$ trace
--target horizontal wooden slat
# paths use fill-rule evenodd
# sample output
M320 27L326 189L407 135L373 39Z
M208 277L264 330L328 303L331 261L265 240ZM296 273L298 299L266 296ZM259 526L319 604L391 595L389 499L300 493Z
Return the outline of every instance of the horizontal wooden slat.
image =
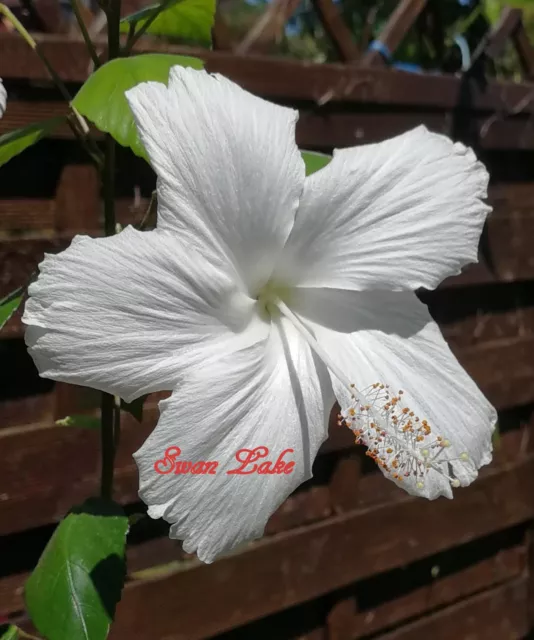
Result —
M433 131L457 138L457 125L451 112L438 113L410 111L405 113L377 112L337 113L332 110L323 114L303 110L297 124L296 133L297 143L304 148L314 148L329 151L333 148L341 148L378 142L401 134L420 125L424 125ZM534 150L534 130L526 118L505 119L491 119L487 116L470 118L473 137L465 141L471 144L477 143L479 149L490 150L503 150L507 149L526 150Z
M530 338L515 338L494 344L466 349L455 349L456 354L464 367L477 383L491 402L498 408L504 408L527 404L534 401L534 340Z
M422 124L434 131L455 137L457 126L451 112L435 113L431 111L385 112L374 111L351 113L339 113L330 109L323 112L309 111L304 108L297 123L296 132L297 144L305 148L323 149L328 151L335 147L339 148L378 142L397 135ZM480 148L488 150L509 149L517 149L530 150L534 149L534 130L526 118L497 119L486 116L478 116L471 119L471 130L479 132L475 138ZM65 114L65 106L62 102L39 101L28 102L13 100L0 123L0 133L4 133L18 127L22 127L47 118ZM49 137L73 139L74 135L68 125L62 125L52 133ZM93 136L98 139L102 135L93 128Z
M0 121L0 134L6 133L14 129L25 127L36 122L54 117L66 115L68 113L68 109L64 102L56 101L28 101L10 100L4 116ZM70 128L67 124L62 124L52 132L51 137L60 138L74 138L73 134Z
M290 100L305 100L322 103L327 99L345 102L387 104L432 107L450 110L464 107L493 112L514 107L529 95L531 86L491 81L482 86L474 80L461 79L452 75L412 74L389 70L366 69L340 64L320 64L250 55L236 56L230 53L205 51L171 45L153 40L138 43L137 52L158 51L199 56L205 60L210 71L223 73L252 92L269 97ZM81 83L88 77L91 67L85 44L56 36L35 35L45 54L65 81ZM18 78L50 82L47 73L35 55L17 35L1 34L0 39L0 78ZM534 105L525 100L524 114L534 113Z
M443 606L459 600L500 583L520 577L525 570L527 553L525 545L501 551L496 555L443 578L433 579L429 585L410 592L372 609L358 612L356 599L347 599L336 603L328 617L329 640L347 640L377 633L382 630L396 626L408 619L416 617Z
M71 191L74 202L69 203L68 207L60 201L52 199L28 198L12 198L0 199L0 241L7 240L14 242L24 240L29 235L39 235L47 237L73 232L67 226L58 231L59 221L67 216L77 221L78 231L83 228L86 203L76 200L78 187L73 183ZM116 210L117 220L123 224L139 222L148 208L149 201L145 198L133 198L121 198L116 200ZM86 222L85 230L95 235L98 231L100 204L97 198L95 216Z
M24 230L41 231L55 228L55 222L56 206L54 201L49 199L36 199L4 199L0 200L0 234L5 230Z
M527 616L528 584L524 577L513 582L465 600L432 615L400 628L396 631L380 636L376 640L425 640L429 638L436 640L447 640L456 639L469 640L473 638L488 640L518 640L527 636L529 625Z

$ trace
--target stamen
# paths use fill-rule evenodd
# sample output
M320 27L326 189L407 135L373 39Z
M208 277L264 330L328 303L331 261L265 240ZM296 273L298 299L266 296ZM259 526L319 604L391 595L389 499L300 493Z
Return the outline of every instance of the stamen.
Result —
M405 478L413 477L417 488L423 490L428 473L435 471L447 480L454 487L459 487L461 483L454 473L452 463L457 461L473 464L466 452L455 458L445 457L443 452L452 446L450 441L439 435L434 436L427 420L421 419L405 404L404 391L400 390L394 395L388 385L378 382L361 391L355 386L332 360L298 316L291 311L280 299L276 303L281 313L287 317L331 372L349 392L352 404L338 414L338 422L340 426L344 424L353 431L356 437L356 443L365 445L368 449L366 455L372 458L386 476L401 484Z
M377 382L359 393L368 399L365 405L357 401L338 415L338 423L344 424L354 432L357 444L364 444L368 449L366 455L372 458L386 476L400 483L406 478L413 477L417 488L423 490L428 473L436 471L454 487L459 487L461 482L455 477L452 462L456 461L469 462L469 456L465 452L454 458L443 456L444 452L451 447L450 441L440 436L433 435L431 427L426 420L419 419L410 408L404 404L404 393L401 389L394 395L388 386Z

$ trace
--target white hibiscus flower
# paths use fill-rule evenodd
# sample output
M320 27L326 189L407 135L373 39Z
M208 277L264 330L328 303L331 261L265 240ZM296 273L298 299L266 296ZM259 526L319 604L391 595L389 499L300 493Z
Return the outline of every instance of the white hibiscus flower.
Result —
M3 83L2 79L0 77L0 119L2 118L6 110L7 106L7 92Z
M171 397L161 403L160 423L135 456L140 475L140 496L149 506L149 514L171 522L171 537L184 540L184 549L207 562L245 541L261 536L269 516L296 487L311 476L312 463L327 434L328 416L336 396L344 418L387 475L410 493L432 499L473 482L479 467L489 462L496 413L453 356L427 310L412 292L421 287L432 288L477 258L477 244L489 207L483 203L489 176L470 150L421 127L386 142L337 151L328 166L308 178L294 138L297 112L260 100L221 76L173 67L168 86L155 82L143 83L126 93L142 139L158 177L158 228L142 233L129 227L113 238L77 237L65 252L45 258L38 281L32 285L24 316L27 344L42 376L95 388L132 400L150 391L173 390ZM235 475L225 472L235 467L237 450L268 447L272 461L287 448L295 465L292 473ZM180 447L184 460L219 461L216 475L158 475L154 466L170 446Z

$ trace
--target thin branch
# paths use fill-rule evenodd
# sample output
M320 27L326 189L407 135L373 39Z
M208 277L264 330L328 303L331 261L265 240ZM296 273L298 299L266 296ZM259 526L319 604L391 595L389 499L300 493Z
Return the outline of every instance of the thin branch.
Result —
M148 207L143 217L137 227L140 230L144 230L149 222L152 215L156 209L157 203L157 198L156 191L153 191L151 197Z
M86 44L89 53L92 59L96 70L100 65L100 61L93 43L87 29L85 22L82 17L78 3L78 0L71 0L72 7L84 40Z
M7 6L0 4L0 15L4 15L13 25L19 34L35 52L47 70L62 96L68 104L74 119L69 119L69 125L77 138L89 154L93 159L98 158L97 163L101 166L102 158L96 142L91 138L89 126L83 117L72 104L72 98L65 84L48 60L34 39Z

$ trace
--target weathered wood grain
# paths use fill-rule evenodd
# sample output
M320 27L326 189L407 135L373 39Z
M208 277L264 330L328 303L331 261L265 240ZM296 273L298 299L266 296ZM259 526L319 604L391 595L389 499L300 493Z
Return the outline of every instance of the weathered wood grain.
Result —
M495 555L442 578L430 579L428 585L413 590L406 594L373 608L359 611L356 598L347 598L336 603L328 615L328 624L329 640L347 640L377 633L385 629L394 627L411 618L415 618L440 607L453 603L492 586L520 577L525 571L527 552L526 545L500 551Z
M486 640L503 640L526 638L529 628L526 614L527 600L527 583L525 577L460 602L439 612L410 624L388 634L380 636L380 640L425 640L429 638L440 640L482 638Z

